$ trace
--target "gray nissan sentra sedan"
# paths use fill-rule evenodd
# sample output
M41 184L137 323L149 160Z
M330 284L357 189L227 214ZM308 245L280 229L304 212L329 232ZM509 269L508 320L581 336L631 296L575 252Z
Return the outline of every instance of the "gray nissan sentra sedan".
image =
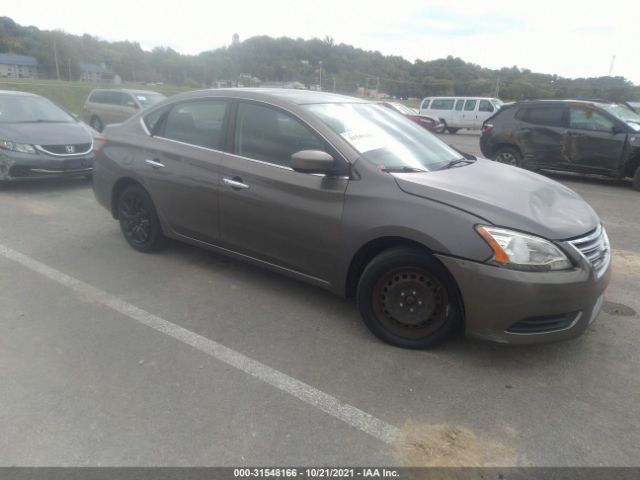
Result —
M536 173L482 159L464 157L406 118L381 106L345 96L307 91L237 89L191 92L179 95L106 130L107 141L95 160L94 188L97 199L118 219L125 238L132 247L146 253L159 247L167 236L256 264L350 297L354 295L364 322L375 335L391 344L411 349L437 346L462 325L467 334L505 343L531 343L567 339L580 335L598 315L610 274L610 245L604 228L593 209L571 190Z
M0 187L7 182L66 176L90 176L93 169L94 151L101 142L99 134L44 97L27 92L0 91Z

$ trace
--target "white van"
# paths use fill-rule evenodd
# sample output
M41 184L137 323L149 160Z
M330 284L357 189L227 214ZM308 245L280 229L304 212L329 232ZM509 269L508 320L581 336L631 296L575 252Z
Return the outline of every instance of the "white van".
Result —
M420 114L429 116L440 119L444 124L448 132L455 133L461 128L474 129L481 129L484 121L492 115L500 108L503 103L500 99L484 97L426 97L422 102L420 108Z

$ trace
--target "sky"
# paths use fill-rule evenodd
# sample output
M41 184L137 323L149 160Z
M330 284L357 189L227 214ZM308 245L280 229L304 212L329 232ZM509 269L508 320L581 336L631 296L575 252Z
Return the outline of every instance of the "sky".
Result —
M233 34L238 33L241 40L260 35L309 39L332 37L336 43L345 43L367 50L377 50L386 55L399 55L412 62L416 59L429 60L452 55L488 68L517 67L574 78L608 75L614 54L613 76L623 76L640 86L640 1L548 0L398 0L387 2L352 0L287 0L239 1L235 0L127 1L92 2L71 0L24 0L20 2L3 2L0 16L8 16L21 25L32 25L45 30L56 29L79 35L87 33L109 41L127 40L137 42L146 50L159 46L170 47L181 53L193 54L229 45Z

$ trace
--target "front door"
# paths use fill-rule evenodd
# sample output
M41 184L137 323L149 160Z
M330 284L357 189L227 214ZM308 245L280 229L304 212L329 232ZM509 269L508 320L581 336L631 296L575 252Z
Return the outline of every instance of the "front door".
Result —
M347 177L331 177L295 172L289 167L291 154L301 150L324 150L332 153L337 162L342 162L319 136L300 120L281 110L263 104L239 102L237 110L233 153L224 156L221 174L222 178L220 218L221 238L224 247L283 268L307 275L317 280L327 281L335 274L337 253L341 242L341 219L345 192L348 182Z
M607 171L618 171L626 142L626 133L615 130L615 121L608 116L589 105L569 107L568 129L563 139L563 146L564 154L572 165L578 170Z

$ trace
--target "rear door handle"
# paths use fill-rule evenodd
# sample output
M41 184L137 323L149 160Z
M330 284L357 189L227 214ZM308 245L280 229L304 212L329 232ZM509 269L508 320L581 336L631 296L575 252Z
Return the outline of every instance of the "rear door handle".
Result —
M165 165L159 162L154 160L146 159L145 162L147 164L154 168L154 169L163 168L165 167Z
M225 177L223 177L223 182L227 185L234 189L234 190L247 189L249 188L249 185L243 183L242 179L238 177L234 177L233 179Z

